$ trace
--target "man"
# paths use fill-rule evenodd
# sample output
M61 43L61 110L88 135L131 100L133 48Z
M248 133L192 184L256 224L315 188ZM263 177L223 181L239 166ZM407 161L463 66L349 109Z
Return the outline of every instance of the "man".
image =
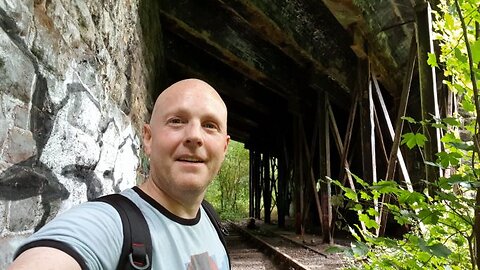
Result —
M218 93L208 84L197 79L187 79L174 84L161 93L156 101L149 124L145 124L143 130L144 151L150 159L150 173L146 182L139 186L121 192L140 208L147 221L152 237L153 250L152 269L229 269L228 256L213 226L201 204L207 188L223 162L230 138L227 134L227 108ZM110 205L100 202L87 202L59 215L31 237L17 252L17 257L9 269L116 269L123 242L122 224L118 212Z

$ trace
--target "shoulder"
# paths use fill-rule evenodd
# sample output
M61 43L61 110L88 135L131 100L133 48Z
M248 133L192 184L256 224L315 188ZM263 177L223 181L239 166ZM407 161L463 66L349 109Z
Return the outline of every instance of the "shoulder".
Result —
M52 247L64 251L72 257L81 265L85 265L90 269L115 269L123 242L123 235L122 226L119 214L111 205L101 202L92 201L83 203L68 210L60 214L31 236L16 252L16 256L28 249L36 247Z

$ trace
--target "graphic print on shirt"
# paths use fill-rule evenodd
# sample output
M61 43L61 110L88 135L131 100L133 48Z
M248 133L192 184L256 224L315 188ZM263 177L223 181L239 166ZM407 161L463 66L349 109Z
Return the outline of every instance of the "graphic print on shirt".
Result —
M208 254L208 252L204 252L204 253L193 255L190 258L191 260L186 269L189 270L217 270L219 269L215 262Z

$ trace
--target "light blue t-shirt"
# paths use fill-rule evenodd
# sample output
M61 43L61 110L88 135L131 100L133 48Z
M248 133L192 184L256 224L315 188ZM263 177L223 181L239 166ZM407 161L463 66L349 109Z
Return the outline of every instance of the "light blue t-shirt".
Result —
M138 188L124 190L121 194L133 201L141 210L149 226L152 239L152 270L178 270L182 269L197 270L229 269L229 263L226 251L218 235L205 210L201 207L196 217L192 219L184 219L174 215ZM55 218L30 237L24 245L17 251L17 255L30 247L47 246L62 250L71 256L84 268L95 270L116 269L123 244L123 233L121 220L119 214L111 205L101 202L86 202L71 209Z

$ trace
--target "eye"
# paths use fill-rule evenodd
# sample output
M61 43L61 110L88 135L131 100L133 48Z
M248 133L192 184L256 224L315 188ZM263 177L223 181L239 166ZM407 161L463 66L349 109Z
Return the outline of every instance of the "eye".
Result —
M167 124L178 125L184 123L184 122L181 118L177 117L171 117L173 118L170 118L167 120Z
M203 124L203 126L204 128L217 130L219 129L218 125L213 122L207 122Z

